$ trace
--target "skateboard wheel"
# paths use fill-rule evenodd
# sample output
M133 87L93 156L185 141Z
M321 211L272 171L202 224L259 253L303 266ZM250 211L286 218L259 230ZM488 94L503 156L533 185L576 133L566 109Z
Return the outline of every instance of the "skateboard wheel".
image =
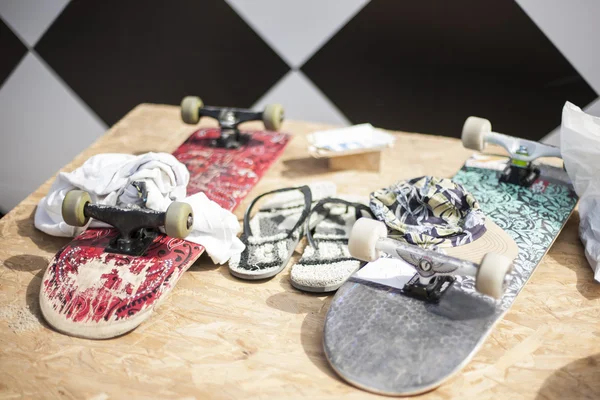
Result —
M173 202L167 209L165 217L165 231L168 236L176 238L184 238L188 236L192 229L193 221L193 212L191 207L188 203L180 202Z
M84 226L89 222L89 217L85 217L84 210L86 203L91 203L91 197L87 192L80 190L72 190L68 192L63 200L61 210L63 219L68 225L80 227Z
M284 119L284 110L282 105L278 104L268 104L263 112L263 121L264 125L267 130L275 131L279 130L281 126Z
M509 259L501 255L493 253L489 253L484 256L477 273L476 278L476 290L481 293L497 299L501 298L504 293L505 279L512 269L512 261Z
M351 256L360 260L369 262L377 260L380 256L380 252L376 246L378 240L387 237L387 229L385 224L380 221L368 218L359 218L353 226L349 239L348 248Z
M193 96L185 96L181 103L181 117L184 122L188 124L197 124L200 119L200 115L199 111L203 106L203 102L199 97Z
M461 135L463 146L468 149L479 151L481 151L485 148L484 135L492 130L492 126L490 121L486 119L472 116L469 116L465 122Z

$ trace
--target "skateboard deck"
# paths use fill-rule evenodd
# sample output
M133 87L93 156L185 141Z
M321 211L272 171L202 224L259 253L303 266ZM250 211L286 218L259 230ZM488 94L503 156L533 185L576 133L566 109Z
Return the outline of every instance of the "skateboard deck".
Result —
M471 192L478 201L487 218L491 219L514 239L519 249L508 286L502 298L496 301L475 291L474 279L470 277L459 277L444 293L438 303L429 303L401 294L401 288L416 272L411 266L398 264L398 260L381 259L364 267L340 288L333 299L325 321L324 334L324 350L329 363L340 376L353 385L377 393L391 395L414 395L434 389L466 365L486 339L496 322L503 317L558 235L572 212L578 200L565 171L560 168L542 165L540 177L529 187L499 182L498 177L507 160L475 156L452 178Z
M105 338L117 336L133 329L145 320L173 288L181 276L200 256L204 250L203 246L180 239L171 238L163 234L157 236L143 256L134 256L104 252L105 248L119 232L113 228L93 228L85 231L60 250L51 261L43 277L40 295L40 304L45 319L56 329L70 335L91 338ZM188 196L203 191L206 196L228 210L233 210L247 195L274 161L280 156L291 136L277 132L261 131L252 132L248 143L237 149L212 148L211 143L219 134L219 128L197 130L172 154L187 167L190 173Z

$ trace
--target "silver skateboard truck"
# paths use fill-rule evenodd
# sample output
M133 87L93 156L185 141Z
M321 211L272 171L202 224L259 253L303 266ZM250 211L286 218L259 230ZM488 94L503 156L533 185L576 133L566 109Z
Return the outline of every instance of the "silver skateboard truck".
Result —
M279 104L268 104L263 111L258 112L246 109L222 107L205 106L200 98L195 96L186 96L181 103L181 117L183 121L188 124L197 124L202 116L210 117L218 120L221 131L219 138L213 141L212 146L217 147L230 148L238 148L248 142L249 136L241 133L238 128L238 125L244 122L262 120L266 129L274 131L279 130L284 119L284 108Z
M475 278L475 288L479 292L497 299L501 298L505 290L512 267L512 261L505 257L494 253L487 253L479 264L464 260L396 240L387 237L387 227L383 222L366 218L359 218L353 226L349 240L348 246L351 256L360 260L371 262L377 260L382 252L405 261L415 268L417 272L405 286L402 291L406 295L432 302L437 302L443 293L455 279L455 276L471 276Z
M501 146L508 152L510 159L510 163L502 173L500 177L500 181L525 186L530 186L539 176L540 170L531 163L538 158L543 157L555 157L562 158L559 147L543 144L539 142L513 137L500 133L492 131L492 126L489 120L482 118L471 116L465 121L461 136L464 147L472 150L483 151L488 143L496 144Z

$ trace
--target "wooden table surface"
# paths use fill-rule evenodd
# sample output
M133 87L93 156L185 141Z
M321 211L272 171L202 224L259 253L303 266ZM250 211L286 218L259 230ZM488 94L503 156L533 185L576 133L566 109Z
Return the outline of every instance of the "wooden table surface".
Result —
M185 274L167 299L146 322L129 334L111 340L95 341L69 337L51 330L40 314L38 300L41 277L54 253L70 239L49 237L33 227L34 208L49 188L54 176L0 220L0 398L264 398L351 398L378 397L345 384L329 367L322 349L322 327L332 296L305 294L290 287L288 269L267 282L247 282L231 277L226 266L215 266L205 255ZM579 216L576 212L505 318L499 322L481 350L462 372L434 391L421 396L427 399L541 399L600 398L600 285L596 284L577 235ZM282 130L295 135L283 156L268 172L236 212L239 218L250 200L266 190L328 179L338 183L338 192L366 195L399 179L427 175L451 177L470 154L456 139L397 132L395 148L384 151L382 172L329 171L324 161L308 158L306 134L325 126L301 122L285 122ZM195 128L181 124L177 107L141 104L63 169L72 170L94 154L109 152L173 152Z

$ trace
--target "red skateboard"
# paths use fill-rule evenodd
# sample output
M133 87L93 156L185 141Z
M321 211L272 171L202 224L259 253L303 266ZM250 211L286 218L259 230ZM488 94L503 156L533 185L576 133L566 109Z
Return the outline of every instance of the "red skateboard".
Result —
M132 330L149 317L154 309L173 288L181 276L200 256L205 249L200 245L159 233L150 238L142 255L133 255L113 249L107 250L123 232L113 228L94 228L87 230L61 249L54 257L44 275L40 293L41 310L47 322L59 331L74 336L97 339L114 337ZM191 176L187 195L201 192L227 210L233 210L252 189L270 166L282 153L290 137L273 131L239 132L236 124L253 119L263 119L267 128L278 128L283 118L283 111L280 106L270 106L262 113L254 113L248 110L207 108L210 112L221 110L219 118L222 128L201 129L195 132L172 154L187 167ZM201 102L191 104L199 109L197 118L184 98L181 111L185 122L196 123L203 111ZM81 205L81 212L89 207L89 202ZM228 118L229 125L223 125L223 118ZM232 117L238 118L238 123L231 123Z

